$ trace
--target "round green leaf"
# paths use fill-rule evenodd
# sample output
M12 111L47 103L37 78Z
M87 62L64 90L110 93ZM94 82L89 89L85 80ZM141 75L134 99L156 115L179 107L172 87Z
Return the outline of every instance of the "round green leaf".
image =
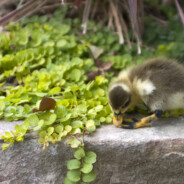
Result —
M50 135L54 132L54 128L52 127L50 127L47 129L48 135Z
M80 180L81 172L78 170L70 170L72 171L68 171L67 174L67 178L72 181L74 182L78 182Z
M65 184L76 184L76 182L73 182L66 177L65 176L64 183Z
M91 181L95 180L96 176L93 172L91 172L87 174L83 174L82 179L84 182L93 182Z
M103 105L99 105L95 107L95 111L98 112L102 110L103 109Z
M39 136L42 138L44 138L47 134L48 133L44 130L43 130L39 132Z
M106 118L104 117L100 117L100 122L105 122Z
M40 120L38 123L38 126L34 127L34 129L32 130L36 131L40 129L41 129L41 128L44 124L44 120Z
M85 163L85 161L82 168L81 167L81 172L85 173L86 174L91 172L93 168L93 165L89 163Z
M67 168L70 170L81 168L80 167L81 164L80 161L76 159L71 159L73 160L69 160L67 163Z
M53 88L49 91L49 95L54 95L60 93L61 89L60 87L55 87Z
M69 125L66 125L65 128L65 129L67 132L68 134L72 129L73 128Z
M97 156L95 155L97 154L91 151L87 152L86 151L86 155L84 159L85 163L89 163L92 164L96 162L96 158Z
M57 117L56 114L50 114L48 121L45 121L45 125L50 125L54 123Z
M112 122L112 118L110 117L106 117L106 121L107 123L111 123Z
M72 128L82 128L83 126L83 122L81 121L73 121L71 124Z
M86 123L86 127L87 131L92 132L96 130L96 128L94 120L88 120Z
M72 129L71 135L72 134L81 134L81 132L82 132L80 128L76 128Z
M79 148L74 151L74 156L75 158L80 160L82 158L85 156L85 153L83 148Z
M28 121L30 126L37 126L39 121L39 119L36 114L32 114L27 118L27 122Z
M82 75L80 70L75 68L75 69L72 70L69 76L71 80L77 81L76 82L80 80L81 76Z
M71 145L72 148L76 148L82 143L75 137L73 137L68 140L68 144Z
M4 101L0 101L0 111L3 111L5 107L5 105Z
M67 45L67 41L63 39L62 39L58 41L56 45L58 48L63 48Z
M56 134L57 133L59 133L63 131L64 129L63 125L59 125L55 127Z

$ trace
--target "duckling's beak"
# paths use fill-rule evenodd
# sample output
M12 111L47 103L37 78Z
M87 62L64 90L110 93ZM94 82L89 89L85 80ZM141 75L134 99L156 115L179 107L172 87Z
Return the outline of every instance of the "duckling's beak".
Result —
M117 113L114 113L113 122L113 124L117 127L121 127L121 126L123 122L123 116L121 112Z

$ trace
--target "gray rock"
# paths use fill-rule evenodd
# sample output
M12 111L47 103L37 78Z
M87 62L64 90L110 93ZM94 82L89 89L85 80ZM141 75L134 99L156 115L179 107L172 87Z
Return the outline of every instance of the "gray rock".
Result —
M162 119L154 123L153 127L134 130L129 130L117 128L112 125L105 125L98 128L96 132L90 136L85 136L86 150L91 150L97 152L97 162L95 165L95 171L97 177L93 184L184 184L184 117L180 117L176 119ZM0 152L0 184L62 184L67 170L66 165L67 160L72 159L72 150L67 146L65 141L49 146L44 153L41 148L36 139L32 137L27 139L22 143L18 143L9 149ZM7 129L12 129L15 122L8 124L0 122L0 135Z

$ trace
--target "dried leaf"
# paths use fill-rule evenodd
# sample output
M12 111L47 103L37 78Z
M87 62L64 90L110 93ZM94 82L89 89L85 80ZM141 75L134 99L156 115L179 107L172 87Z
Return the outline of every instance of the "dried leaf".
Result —
M103 71L97 70L99 71L88 71L87 75L88 77L87 81L85 82L88 82L95 79L95 77L100 75L105 76L105 75L104 71Z
M104 52L104 49L102 48L97 47L94 45L90 45L90 50L93 58L96 59Z
M100 70L104 71L109 70L112 66L112 62L105 62L101 60L97 59L95 61L95 66L97 66Z
M48 110L55 109L56 105L56 101L52 98L51 98L44 96L41 102L40 103L39 109L37 110L38 109L33 109L33 112L44 111Z

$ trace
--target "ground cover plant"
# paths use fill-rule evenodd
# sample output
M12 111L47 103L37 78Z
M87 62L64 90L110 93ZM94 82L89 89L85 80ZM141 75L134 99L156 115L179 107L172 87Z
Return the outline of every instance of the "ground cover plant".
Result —
M84 135L92 133L103 123L111 123L113 115L108 104L107 97L107 88L109 82L119 70L131 65L135 63L139 63L148 58L158 56L175 58L182 60L183 39L182 28L178 16L171 16L168 27L163 30L163 27L155 24L147 24L147 30L144 38L146 46L143 45L141 57L137 55L137 46L132 44L133 48L131 50L127 45L123 46L118 43L118 36L107 28L93 22L89 22L88 27L88 34L84 35L80 34L80 19L74 19L64 18L67 11L66 6L56 11L52 19L45 16L35 16L23 20L19 23L8 25L5 31L0 33L0 117L8 121L25 119L23 124L15 126L15 130L11 132L7 132L1 137L5 142L2 149L6 149L14 143L23 141L26 133L32 131L38 131L39 137L39 143L43 145L43 150L52 143L56 143L68 136L68 143L74 150L74 158L67 162L68 171L65 180L65 184L82 183L89 183L95 179L95 175L93 171L93 165L96 161L96 154L91 151L86 151L84 145ZM150 17L144 21L146 22L150 21ZM175 27L175 31L169 28ZM152 33L149 32L156 27Z

